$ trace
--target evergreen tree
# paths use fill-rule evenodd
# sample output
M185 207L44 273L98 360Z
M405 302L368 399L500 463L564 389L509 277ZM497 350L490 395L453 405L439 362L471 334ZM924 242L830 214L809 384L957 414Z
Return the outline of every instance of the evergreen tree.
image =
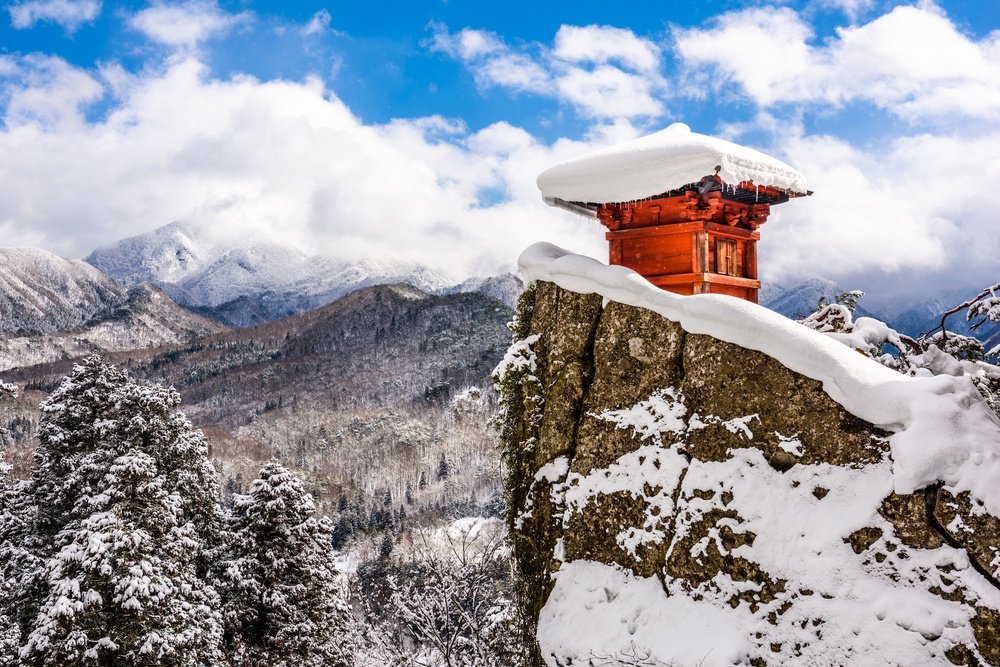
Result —
M217 541L219 504L217 476L207 457L206 439L176 409L180 399L174 388L138 385L124 373L95 356L83 360L40 407L42 413L31 479L17 487L8 500L11 517L0 525L0 568L15 584L3 600L3 610L16 620L25 645L21 653L30 664L100 664L118 655L117 664L143 664L151 654L141 652L143 631L162 635L164 644L146 649L163 655L162 663L193 664L212 651L206 647L218 630L201 604L213 605L212 590L193 587L191 578L208 572L208 548ZM180 599L130 602L116 593L118 582L132 576L134 566L172 580L154 587L161 597L183 592ZM117 642L110 627L93 620L95 615L133 627L129 642ZM200 610L173 618L168 614L191 604ZM90 596L69 602L66 585ZM141 632L129 616L143 616ZM104 554L90 554L90 548L106 550ZM94 580L97 571L105 579L101 584ZM107 639L98 649L91 643Z
M228 558L221 564L219 580L226 604L227 641L236 665L273 667L292 665L299 667L348 665L351 647L345 639L349 626L349 613L331 557L332 526L326 518L316 520L312 497L305 491L302 482L275 460L263 468L247 494L235 496Z
M26 643L20 652L23 664L40 665L206 665L216 663L221 645L221 620L216 610L218 603L215 591L196 576L194 560L197 535L192 523L181 524L183 502L176 492L168 494L154 458L147 454L133 449L115 460L97 495L85 501L92 513L75 528L64 529L58 538L61 548L48 565L49 590Z

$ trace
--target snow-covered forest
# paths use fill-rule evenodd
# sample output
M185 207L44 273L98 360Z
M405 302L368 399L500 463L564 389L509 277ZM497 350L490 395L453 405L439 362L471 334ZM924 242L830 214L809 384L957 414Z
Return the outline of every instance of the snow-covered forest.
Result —
M411 526L405 534L386 525L377 550L347 568L335 550L335 524L321 515L300 479L275 460L266 464L246 489L223 504L218 475L208 457L208 441L177 409L180 397L174 389L136 381L96 356L83 360L42 405L37 445L29 478L20 482L5 477L0 518L0 615L3 664L46 665L348 665L429 664L468 665L517 664L523 651L511 595L511 574L503 524L494 519L468 519L436 527ZM16 397L16 386L3 384L4 398Z

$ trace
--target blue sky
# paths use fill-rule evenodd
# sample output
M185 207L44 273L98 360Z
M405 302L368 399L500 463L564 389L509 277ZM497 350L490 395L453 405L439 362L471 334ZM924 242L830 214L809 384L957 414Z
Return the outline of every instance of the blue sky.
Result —
M818 274L864 289L931 285L968 287L1000 279L996 212L1000 206L1000 3L856 0L706 3L372 2L101 2L97 0L24 0L5 5L0 30L0 225L4 245L33 245L76 258L101 245L181 219L225 234L269 233L309 251L350 259L386 254L425 262L456 277L511 268L520 249L536 240L548 240L601 258L606 250L599 225L544 206L533 183L540 170L591 149L660 129L674 121L772 153L803 172L817 195L779 207L762 231L761 269L764 279L783 283Z

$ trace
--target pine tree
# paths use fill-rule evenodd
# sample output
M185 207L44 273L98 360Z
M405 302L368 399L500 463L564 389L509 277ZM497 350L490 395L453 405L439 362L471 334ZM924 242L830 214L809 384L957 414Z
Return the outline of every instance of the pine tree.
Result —
M218 584L224 595L228 642L235 664L249 667L294 665L300 667L349 665L350 643L345 640L349 625L349 613L331 557L332 526L326 518L316 520L313 500L296 477L275 460L264 467L246 495L235 496L228 556L221 564Z
M180 524L183 502L176 492L168 494L153 456L134 449L116 459L96 496L85 501L92 511L78 526L59 533L60 550L48 565L49 591L21 653L22 663L37 665L208 665L218 661L222 628L216 593L195 575L194 557L197 538L193 523Z
M92 619L95 615L126 624L139 622L127 615L145 616L144 627L173 644L161 649L175 656L162 664L193 662L212 653L206 646L219 631L208 614L169 617L169 611L213 602L211 589L201 590L188 579L208 572L208 548L217 542L219 508L217 476L208 459L205 439L176 409L180 399L175 389L137 384L125 374L94 355L78 366L40 407L42 413L31 479L16 488L9 501L12 519L0 525L0 568L17 583L3 601L3 610L16 619L25 644L22 653L28 664L99 664L110 655L119 656L118 664L143 664L150 654L140 652L140 630L134 630L131 643L105 642L99 650L92 644L112 635L113 631ZM151 567L156 576L174 577L155 590L185 592L179 599L142 603L142 611L120 609L127 600L115 597L116 583L133 576L132 567ZM69 603L65 587L94 593ZM102 554L89 554L90 547L107 550L109 560L91 561ZM104 583L93 582L98 561ZM129 507L128 502L142 503L142 507Z

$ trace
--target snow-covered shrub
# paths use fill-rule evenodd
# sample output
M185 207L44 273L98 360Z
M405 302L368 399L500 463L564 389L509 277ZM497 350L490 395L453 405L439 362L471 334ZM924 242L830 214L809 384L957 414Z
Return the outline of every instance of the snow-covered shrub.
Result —
M946 332L946 322L949 317L964 310L966 311L966 320L972 323L969 330L975 331L988 322L1000 323L1000 284L998 283L985 288L972 298L950 309L943 314L939 328L933 331L938 331L946 338L953 335ZM1000 355L1000 344L986 353L986 357Z
M988 362L1000 355L1000 346L985 352L982 343L975 338L948 332L944 327L945 321L950 314L966 309L969 320L981 317L973 329L989 321L1000 322L1000 298L994 296L1000 288L999 284L983 291L976 297L945 313L940 329L915 339L900 333L877 319L866 317L853 318L858 300L863 292L849 292L835 297L836 303L825 303L822 298L816 311L798 321L805 326L826 334L842 343L903 374L915 377L938 375L968 376L994 411L1000 414L1000 367Z
M360 568L354 588L365 617L365 643L358 660L361 665L418 665L458 667L515 667L525 664L526 652L517 627L517 612L511 598L510 557L504 525L496 520L466 518L438 530L418 530L411 533L397 549L398 558L383 552L366 567Z
M0 397L3 397L5 395L9 396L13 398L17 398L18 394L18 389L17 385L0 380Z

